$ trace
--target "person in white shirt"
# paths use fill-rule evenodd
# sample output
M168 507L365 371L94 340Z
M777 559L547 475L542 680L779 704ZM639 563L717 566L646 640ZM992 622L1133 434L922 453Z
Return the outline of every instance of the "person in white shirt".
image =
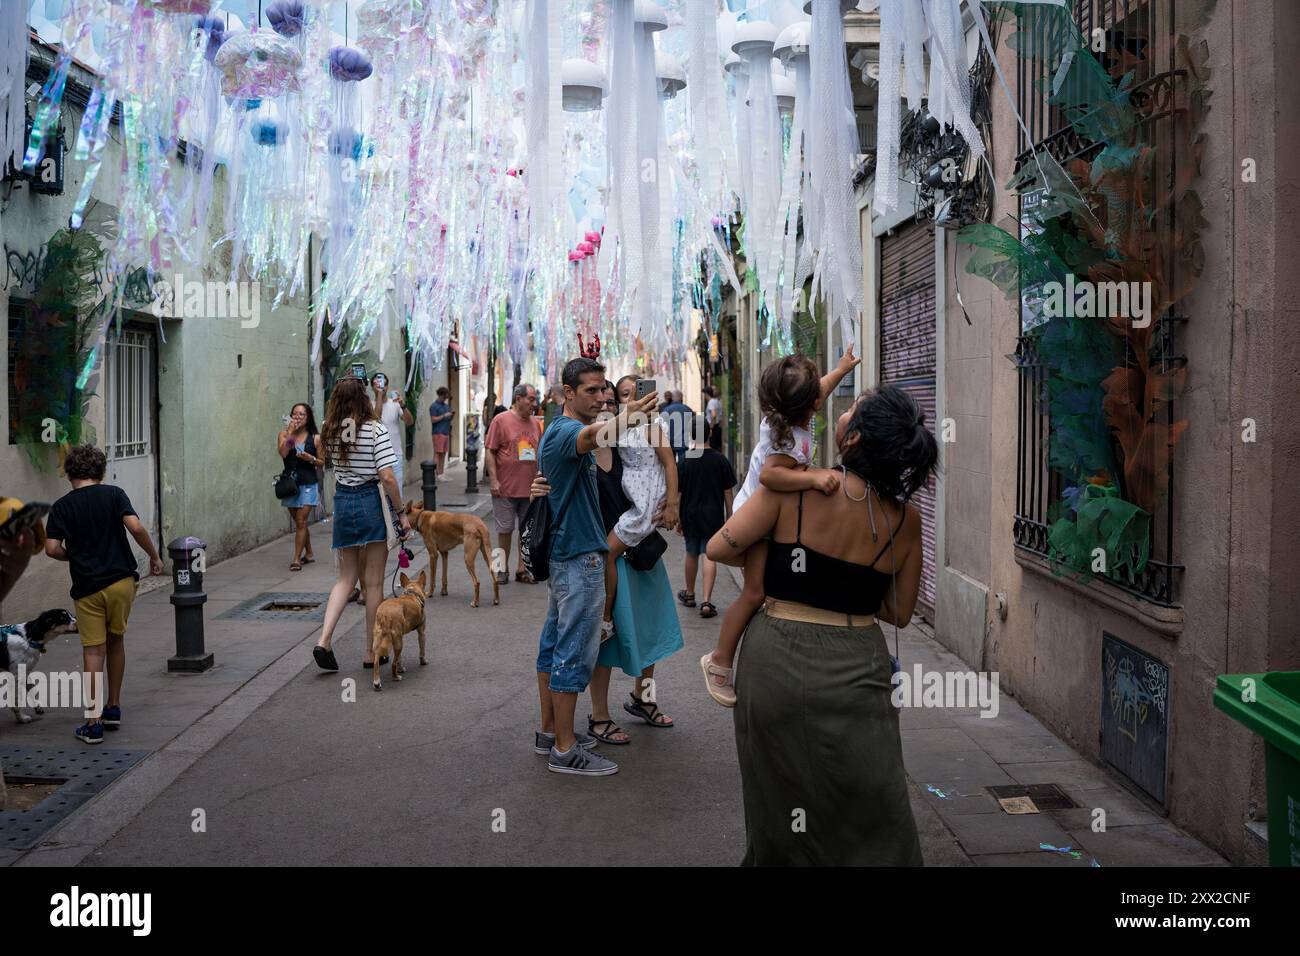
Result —
M388 431L391 445L397 457L393 469L399 490L404 488L405 435L403 426L413 424L414 418L410 411L405 408L402 394L395 390L390 390L386 375L381 371L374 374L371 379L374 406L378 418Z

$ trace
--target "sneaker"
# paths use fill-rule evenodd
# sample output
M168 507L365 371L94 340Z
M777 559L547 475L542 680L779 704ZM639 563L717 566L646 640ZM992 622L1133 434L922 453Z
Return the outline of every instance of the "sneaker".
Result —
M539 755L545 755L549 754L555 742L555 734L537 731L535 735L535 753ZM586 749L590 749L599 745L599 741L588 733L575 732L577 745Z
M92 724L88 722L75 729L75 734L76 738L86 744L102 744L104 735L103 724Z
M700 661L708 692L715 702L725 707L735 707L737 698L734 686L734 668L725 668L718 665L713 662L711 653L706 653ZM725 682L721 684L715 682L714 677L722 677Z
M101 723L106 730L115 731L119 729L121 724L121 709L117 706L105 708L102 714Z
M616 773L619 768L615 762L575 745L567 754L560 754L553 746L549 753L548 770L557 773L588 776L608 775Z

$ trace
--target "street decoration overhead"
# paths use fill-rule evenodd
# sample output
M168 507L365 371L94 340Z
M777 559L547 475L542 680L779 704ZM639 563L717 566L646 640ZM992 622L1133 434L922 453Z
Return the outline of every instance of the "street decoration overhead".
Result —
M792 348L791 322L811 279L810 309L822 308L851 341L865 304L852 179L860 154L844 46L844 0L665 0L371 0L364 3L273 1L247 29L217 3L69 0L59 8L62 44L36 106L22 161L30 171L56 128L73 55L93 60L97 76L77 137L75 157L90 163L70 225L81 226L115 116L121 115L121 176L113 178L119 230L107 253L109 274L193 272L259 281L279 302L306 289L310 237L321 236L323 283L313 302L313 349L355 350L378 331L380 355L405 343L413 352L412 377L441 366L452 338L477 355L490 348L520 364L531 350L545 376L565 357L576 333L601 336L608 355L639 362L649 371L680 361L691 347L691 309L718 300L718 279L754 292L762 344L783 352ZM922 50L930 54L936 118L966 134L970 126L958 0L910 5L882 0L882 89L895 89L900 55L912 98ZM896 113L881 110L881 150L896 153ZM123 279L98 314L101 338L121 303ZM83 385L97 357L93 348L80 374ZM224 191L223 209L212 209L216 182ZM888 182L878 190L885 205L895 190Z

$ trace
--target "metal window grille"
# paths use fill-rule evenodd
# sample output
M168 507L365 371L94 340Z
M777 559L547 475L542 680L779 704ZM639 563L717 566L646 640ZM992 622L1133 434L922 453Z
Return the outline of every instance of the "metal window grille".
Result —
M120 335L110 341L105 396L108 439L107 456L114 460L148 456L151 452L151 416L152 370L151 335L143 331L124 329Z
M1073 17L1085 39L1101 38L1109 52L1096 53L1106 66L1106 57L1123 55L1133 71L1131 104L1141 112L1152 143L1169 146L1169 121L1177 105L1182 73L1171 68L1169 39L1173 36L1174 0L1073 0ZM1063 477L1047 465L1051 428L1045 395L1047 370L1040 360L1036 344L1038 336L1025 322L1026 314L1022 308L1022 328L1015 355L1020 374L1018 401L1018 461L1016 511L1013 533L1016 548L1048 556L1048 509L1064 491ZM1104 145L1083 140L1058 107L1048 102L1056 64L1022 54L1017 61L1018 105L1037 151L1048 154L1063 166L1072 159L1093 157ZM1159 606L1177 606L1180 565L1175 562L1174 508L1175 498L1174 464L1171 456L1168 466L1168 493L1151 522L1150 558L1144 571L1136 575L1092 575ZM1022 8L1018 27L1024 35L1019 48L1043 49L1051 40L1052 19L1049 8L1035 5ZM1164 370L1186 360L1177 352L1176 335L1185 318L1170 313L1155 317L1158 361ZM1021 130L1017 169L1033 162L1033 151ZM1174 150L1169 149L1168 176L1172 182L1176 174ZM1022 216L1036 198L1022 193L1020 205ZM1176 421L1173 402L1166 407L1169 423ZM1126 342L1124 362L1133 362L1131 347ZM1163 254L1176 255L1172 247Z

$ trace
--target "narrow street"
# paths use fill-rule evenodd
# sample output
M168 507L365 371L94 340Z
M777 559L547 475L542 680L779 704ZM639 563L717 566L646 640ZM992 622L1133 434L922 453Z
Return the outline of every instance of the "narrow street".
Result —
M547 588L510 582L495 608L481 561L482 606L469 607L470 585L460 550L452 552L448 596L427 601L428 667L420 667L414 634L405 645L406 678L375 693L361 662L362 608L350 605L336 641L341 672L326 675L309 658L319 625L303 621L251 621L228 616L250 600L319 598L333 582L328 558L291 575L280 560L291 545L286 538L208 569L206 631L219 665L205 675L180 677L163 672L174 629L165 587L138 600L122 728L104 746L154 751L28 853L0 849L0 861L13 864L74 863L95 866L401 864L735 865L744 853L743 811L731 716L705 695L697 660L716 638L718 622L678 607L686 646L657 670L658 700L677 726L654 729L620 710L633 682L617 671L611 684L612 714L634 739L629 746L600 748L621 765L614 777L583 779L550 774L531 748L537 708L532 672ZM1081 757L1002 693L996 718L981 717L977 708L903 708L902 737L913 807L927 865L1221 865L1223 859L1152 812L1101 769ZM987 787L1056 782L1077 807L1026 815L1004 814ZM902 633L904 667L960 671L963 665L916 625ZM34 723L5 730L4 741L61 744L71 734L69 717L51 713ZM439 490L444 507L487 511L486 495L464 495L464 468L456 467ZM673 534L665 560L675 589L681 586L682 541ZM724 568L714 595L723 612L739 591ZM1089 830L1094 807L1106 808L1108 832ZM428 566L422 542L415 544L414 574ZM580 722L591 709L585 694L577 708ZM50 651L61 657L74 649L67 640ZM1044 851L1040 843L1079 854Z

